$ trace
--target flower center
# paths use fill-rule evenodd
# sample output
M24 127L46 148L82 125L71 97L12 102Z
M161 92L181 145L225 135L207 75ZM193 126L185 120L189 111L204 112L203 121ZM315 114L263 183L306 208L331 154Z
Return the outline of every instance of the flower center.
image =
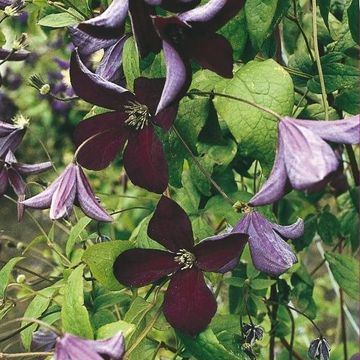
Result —
M174 45L181 45L185 40L185 29L175 24L169 24L168 26L167 24L165 31L166 35L170 38Z
M128 105L125 105L125 111L128 115L128 119L124 122L128 125L136 128L136 130L142 129L149 124L149 120L151 116L148 107L136 101L129 101Z
M181 270L189 269L193 266L196 259L195 257L192 253L185 249L180 249L176 254L175 258L174 259L176 262L182 265Z

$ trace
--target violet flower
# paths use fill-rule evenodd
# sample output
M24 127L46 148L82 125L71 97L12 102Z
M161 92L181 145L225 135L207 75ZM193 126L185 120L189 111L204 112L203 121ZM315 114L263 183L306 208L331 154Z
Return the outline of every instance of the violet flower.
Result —
M122 332L118 332L115 336L104 340L89 340L69 334L66 334L60 338L57 339L55 350L55 360L101 360L110 358L114 360L120 360L123 358L125 351L125 341Z
M116 111L98 115L80 122L75 131L74 137L75 143L78 147L82 145L77 157L79 163L86 168L94 170L100 170L108 166L127 143L124 153L124 167L130 179L134 184L156 193L163 193L168 183L168 168L162 145L155 132L155 125L160 127L165 131L169 129L175 119L177 108L173 106L154 116L164 83L164 79L149 79L141 77L135 80L135 94L92 73L85 67L76 51L72 55L70 71L72 84L74 90L77 95L90 103L111 109Z
M87 55L101 49L110 49L124 40L124 26L126 17L129 14L131 20L133 33L136 40L140 55L144 57L151 52L158 53L161 49L161 41L155 30L151 19L151 15L155 15L155 6L161 6L163 9L171 11L184 11L190 9L198 4L200 0L114 0L103 13L96 17L81 23L78 26L70 28L70 32L72 40L75 46L79 48L79 52L83 55Z
M78 205L87 216L98 221L107 222L111 222L112 218L99 204L81 167L78 164L72 163L67 166L63 172L47 189L35 196L22 202L23 205L33 208L40 209L50 208L50 218L56 220L64 217L68 217L71 213L74 203Z
M180 14L176 16L166 17L154 17L153 21L158 33L162 40L162 45L164 53L167 72L166 77L166 81L160 102L157 109L158 112L165 108L174 101L182 97L190 85L192 73L190 64L190 60L194 60L205 69L209 69L226 78L230 78L234 75L232 74L233 64L232 47L226 38L216 33L223 25L238 13L243 6L245 2L244 0L211 0L204 5Z
M248 241L252 260L256 269L269 275L276 276L286 272L293 264L297 262L297 259L291 248L282 238L293 239L302 236L304 231L304 224L302 219L298 219L294 224L287 226L282 226L277 224L271 223L259 213L256 211L251 211L245 215L238 224L236 224L231 233L244 233L249 235Z
M329 360L330 356L330 350L331 352L330 346L328 342L325 338L317 338L311 342L308 350L308 354L311 360Z
M0 157L4 156L9 150L15 153L15 151L21 142L24 135L29 122L29 120L21 115L18 115L14 120L13 124L8 123L6 122L0 121Z
M28 164L18 163L14 155L10 149L6 155L5 159L0 161L0 196L2 196L6 191L9 185L11 186L18 198L18 220L21 220L24 211L24 207L20 202L25 199L26 191L26 184L21 175L29 175L38 174L48 170L52 167L51 162L45 162L37 164L30 165Z
M39 330L35 331L32 335L31 350L34 351L50 351L54 349L58 335L54 332L51 330L46 328L40 327Z
M236 266L241 255L247 239L246 234L227 234L222 236L216 241L206 239L194 246L193 234L190 220L182 208L174 201L162 195L148 227L148 236L165 247L165 250L143 249L130 249L119 255L114 264L114 273L119 282L127 286L140 287L153 283L167 276L171 278L164 297L163 310L165 317L174 328L194 336L201 331L208 325L215 313L217 308L216 300L204 280L203 271L225 273Z
M19 50L14 52L13 50L9 50L2 48L0 48L0 60L13 61L22 61L26 59L30 54L30 52L26 50Z
M279 124L278 142L277 151L273 168L269 177L259 192L250 200L250 204L256 206L268 204L275 202L282 198L290 187L297 190L302 190L315 191L321 188L329 181L340 165L340 158L328 143L351 144L358 144L360 139L360 128L359 115L348 118L334 121L320 121L302 120L285 117Z

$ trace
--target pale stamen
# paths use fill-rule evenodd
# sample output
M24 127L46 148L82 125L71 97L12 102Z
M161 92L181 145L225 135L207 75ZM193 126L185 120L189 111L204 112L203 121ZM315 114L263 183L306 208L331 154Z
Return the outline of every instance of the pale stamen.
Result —
M129 101L129 105L125 105L125 111L129 116L125 123L130 126L134 126L137 130L142 129L149 124L150 114L147 106L139 103L140 102L134 101Z
M178 263L182 265L181 270L190 269L192 268L196 259L194 255L192 253L185 249L181 249L175 254L178 256L175 256L174 260Z

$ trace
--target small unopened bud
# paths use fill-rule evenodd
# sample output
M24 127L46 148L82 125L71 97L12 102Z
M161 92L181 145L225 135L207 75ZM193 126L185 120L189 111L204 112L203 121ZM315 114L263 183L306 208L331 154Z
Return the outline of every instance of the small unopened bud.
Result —
M12 119L14 124L14 125L21 129L23 129L29 126L30 119L24 116L21 113L17 115Z
M22 242L18 242L16 245L16 249L19 251L21 251L25 249L25 244Z
M18 284L22 284L25 283L26 279L26 276L23 274L19 274L16 279L16 281Z
M45 82L41 77L41 76L34 74L36 75L32 75L29 80L29 85L33 87L38 90L41 95L45 95L49 93L51 89L49 84L45 83Z
M12 47L14 51L18 51L23 49L28 45L27 40L28 40L28 36L26 33L22 33L21 35L14 40L13 45Z
M308 350L308 354L311 360L328 360L330 357L330 350L331 352L330 346L326 339L321 337L316 339L311 342Z

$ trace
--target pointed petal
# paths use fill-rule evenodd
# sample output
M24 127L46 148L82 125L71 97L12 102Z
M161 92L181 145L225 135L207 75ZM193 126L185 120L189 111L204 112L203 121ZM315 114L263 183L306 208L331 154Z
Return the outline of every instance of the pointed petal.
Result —
M112 222L112 217L102 208L97 200L83 171L80 166L76 166L76 177L77 185L76 183L77 193L76 197L80 207L87 216L98 221L107 222Z
M58 360L69 360L69 356L62 342L62 339L58 339L55 348L55 359Z
M66 360L78 360L82 359L91 360L103 360L103 357L95 351L88 346L84 346L84 339L69 334L65 334L60 341L58 341L56 348L60 346L60 350L62 347L67 355Z
M217 309L217 304L212 293L206 285L204 279L202 272L193 267L193 269L178 271L172 278L165 294L163 306L164 314L167 320L174 328L194 336L203 330L209 324Z
M42 162L44 163L32 164L25 164L19 163L12 165L14 169L18 172L25 175L29 175L38 174L46 171L53 167L51 162Z
M127 116L124 112L109 112L92 117L81 122L77 126L74 133L74 142L78 149L81 145L82 146L77 155L77 162L88 169L95 170L101 170L107 167L115 158L122 149L128 137L130 128L124 124Z
M233 269L238 264L239 260L248 238L248 235L234 233L232 234L224 234L220 239L214 240L205 240L201 242L194 247L194 254L196 258L196 266L203 271L224 273Z
M17 163L17 160L14 154L11 150L9 150L6 155L5 158L5 162L10 165L13 165Z
M346 144L359 144L360 140L360 119L359 115L358 115L340 120L330 121L322 121L304 120L289 118L285 118L284 121L291 121L296 124L304 127L316 134L325 140L337 143Z
M4 166L0 171L0 196L2 196L6 191L8 187L8 172L6 168Z
M134 91L136 95L138 102L147 106L151 114L155 114L158 104L160 100L163 88L164 88L165 80L164 78L160 78L152 79L144 77L140 77L135 80L134 85Z
M287 182L287 175L285 166L284 147L282 138L279 135L278 140L278 146L274 163L272 170L267 180L262 187L259 192L250 199L249 204L256 206L270 204L279 200L285 195Z
M330 146L319 136L308 129L286 120L279 123L279 136L283 139L285 164L287 174L289 178L290 182L294 189L301 190L309 189L324 180L328 175L337 170L339 164L339 160Z
M14 169L10 168L8 170L8 174L9 182L14 191L18 197L25 195L26 184L22 178L19 173L17 173Z
M10 150L14 153L15 151L20 144L24 135L26 130L21 128L18 128L7 136L3 137L0 137L0 157L3 156Z
M272 230L272 225L256 211L254 211L246 216L250 216L250 222L248 230L250 252L254 265L258 270L271 275L276 276L281 274L288 270L293 264L297 262L297 259L291 248L276 232Z
M164 132L168 131L174 123L177 115L178 108L177 104L170 106L159 112L158 112L156 116L152 119L153 123L161 127Z
M62 175L61 180L58 185L53 195L50 208L50 219L55 220L65 217L69 216L71 212L75 198L76 192L77 191L76 184L76 165L72 163L67 166Z
M22 61L26 59L30 54L30 52L23 50L16 51L15 53L11 54L11 50L8 50L0 48L0 60L4 60L6 58L10 61Z
M111 81L116 80L119 76L120 70L122 63L122 54L124 45L129 36L125 34L121 39L117 41L114 45L105 50L104 55L99 65L96 70L96 74L106 80Z
M157 53L161 50L161 41L155 29L151 19L151 15L155 15L155 9L154 9L143 1L130 1L129 8L129 14L131 18L132 29L136 42L139 53L141 57L146 57L150 52Z
M165 196L162 196L150 221L148 227L148 236L162 245L171 251L175 253L179 250L182 249L192 250L193 246L193 234L190 220L185 212L176 202Z
M231 231L233 233L243 233L248 234L248 231L250 224L251 217L246 214L245 214L239 222L235 225Z
M156 135L152 126L148 126L141 130L137 131L135 130L130 133L129 140L124 152L124 167L131 181L136 185L144 188L149 191L161 194L166 188L168 184L168 170L167 163L163 148L161 143Z
M215 72L219 75L226 78L232 78L233 74L232 72L233 68L233 51L231 46L227 39L221 35L214 33L205 34L201 33L198 35L193 35L187 46L187 52L190 58L194 58L203 68L208 69Z
M72 54L70 65L70 73L71 83L75 93L84 100L92 104L111 109L118 109L131 98L133 98L133 96L128 90L105 79L96 74L92 73L83 63L76 49Z
M130 249L119 255L114 264L114 274L118 281L126 286L137 287L141 287L157 281L179 269L179 264L175 262L173 253L159 250L147 249Z
M18 127L12 124L1 121L0 122L0 137L3 137L8 135L14 131L18 129Z
M280 235L287 239L295 239L301 237L304 233L304 222L303 220L299 218L294 224L286 226L279 225L279 224L272 223L272 228L277 231Z

